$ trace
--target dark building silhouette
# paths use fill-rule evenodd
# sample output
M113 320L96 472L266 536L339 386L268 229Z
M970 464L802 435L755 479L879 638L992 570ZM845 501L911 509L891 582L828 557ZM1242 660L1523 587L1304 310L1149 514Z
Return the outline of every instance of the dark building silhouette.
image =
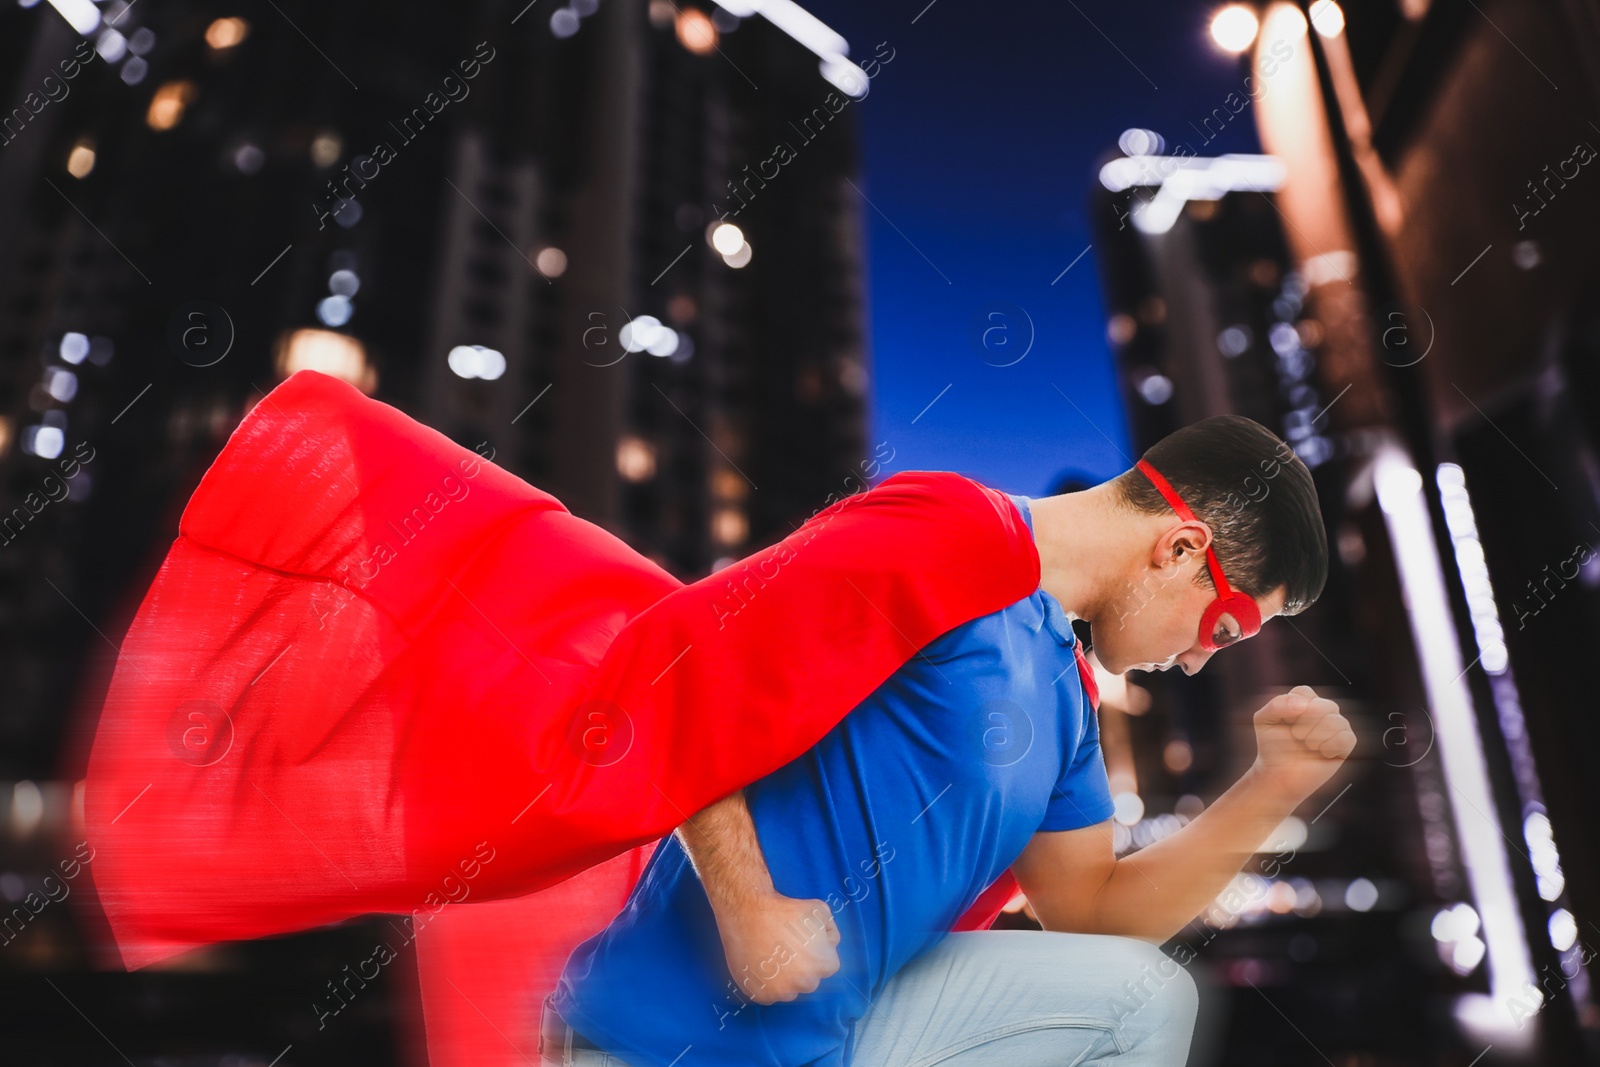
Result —
M1583 120L1596 101L1600 24L1584 4L1369 2L1265 5L1250 63L1252 116L1268 155L1238 167L1131 130L1095 192L1111 331L1136 447L1203 415L1238 411L1276 429L1314 469L1334 557L1327 590L1315 609L1217 661L1198 679L1155 677L1154 752L1172 730L1193 744L1203 789L1232 779L1208 766L1208 744L1224 763L1255 751L1240 717L1266 689L1307 682L1340 698L1365 736L1341 792L1286 873L1370 879L1379 889L1370 911L1268 914L1217 937L1218 975L1236 1012L1221 1041L1229 1062L1281 1062L1317 1052L1378 1062L1593 1063L1599 1019L1592 984L1596 797L1586 755L1594 726L1581 671L1596 632L1594 404L1586 404L1595 266L1593 202L1578 191L1600 133Z
M0 8L0 619L0 903L12 907L72 848L72 788L88 738L73 709L94 709L125 629L200 476L244 413L289 371L307 365L337 373L540 486L688 580L781 536L861 479L867 381L853 103L822 78L815 55L759 17L740 22L716 8L622 0L554 7L513 2L456 6L277 3L132 5L112 0L81 33L50 3ZM219 949L195 966L203 971L63 978L62 989L134 1058L186 1048L203 1057L250 1053L265 1063L292 1041L297 1063L394 1062L407 1036L390 1013L398 966L323 1033L310 1007L325 979L365 953L361 923L291 939ZM86 1064L108 1054L100 1038L34 972L88 967L95 937L63 906L0 938L8 1054ZM725 210L743 238L734 255L712 247L710 229ZM774 175L768 161L781 141L793 149ZM748 167L765 174L730 202Z

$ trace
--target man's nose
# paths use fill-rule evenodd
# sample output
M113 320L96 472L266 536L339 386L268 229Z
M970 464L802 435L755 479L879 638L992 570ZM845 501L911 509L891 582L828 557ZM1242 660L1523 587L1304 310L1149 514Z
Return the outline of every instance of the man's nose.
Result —
M1214 653L1203 649L1192 649L1179 657L1179 664L1187 675L1191 676L1199 672L1209 660Z

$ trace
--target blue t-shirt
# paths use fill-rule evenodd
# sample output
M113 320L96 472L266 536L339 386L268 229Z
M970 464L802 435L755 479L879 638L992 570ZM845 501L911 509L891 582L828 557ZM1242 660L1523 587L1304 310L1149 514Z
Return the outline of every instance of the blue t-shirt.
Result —
M1085 699L1075 662L1073 632L1061 604L1042 588L998 612L967 622L934 640L892 675L805 754L744 790L773 884L783 895L826 900L839 927L841 968L812 993L767 1007L748 1000L732 982L706 892L675 835L661 842L619 917L572 953L556 991L555 1008L576 1031L636 1067L840 1066L849 1063L854 1024L896 971L941 940L982 891L1010 867L1035 832L1078 829L1109 819L1113 810L1093 709ZM1012 497L1031 529L1028 498Z

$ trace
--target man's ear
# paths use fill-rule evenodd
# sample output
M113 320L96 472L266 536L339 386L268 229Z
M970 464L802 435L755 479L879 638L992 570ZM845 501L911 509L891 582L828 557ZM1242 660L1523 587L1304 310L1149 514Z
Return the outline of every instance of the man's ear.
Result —
M1207 524L1197 519L1183 521L1169 529L1157 543L1157 561L1176 560L1180 565L1190 559L1204 560L1204 553L1212 542L1212 534Z

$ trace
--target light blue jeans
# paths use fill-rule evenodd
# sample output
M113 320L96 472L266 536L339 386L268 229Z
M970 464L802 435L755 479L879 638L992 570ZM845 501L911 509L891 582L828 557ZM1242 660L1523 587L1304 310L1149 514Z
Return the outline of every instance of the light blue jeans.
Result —
M854 1067L1101 1067L1184 1067L1197 1012L1197 990L1187 971L1149 942L1111 936L1020 931L986 931L952 934L895 975L855 1028ZM572 1052L569 1067L629 1067L624 1060L604 1053L581 1050ZM691 1051L676 1067L694 1067ZM546 1067L566 1067L557 1059L546 1059Z

